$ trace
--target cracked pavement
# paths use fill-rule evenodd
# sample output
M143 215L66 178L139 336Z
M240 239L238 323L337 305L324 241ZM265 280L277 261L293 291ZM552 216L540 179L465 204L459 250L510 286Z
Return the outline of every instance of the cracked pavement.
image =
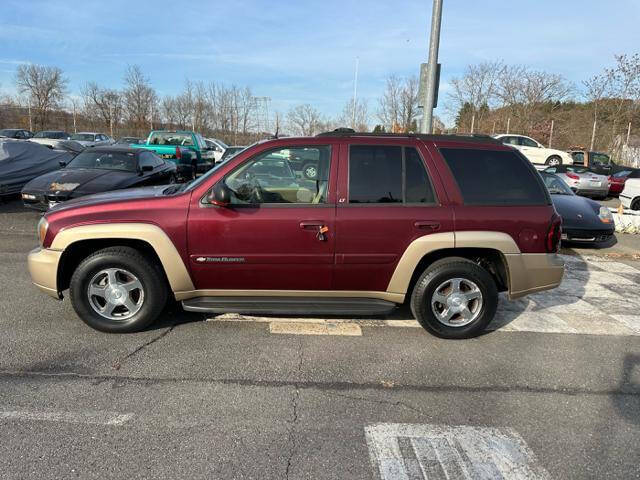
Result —
M159 324L139 334L109 335L93 331L77 319L68 301L58 302L39 293L29 284L25 255L35 244L34 234L24 232L37 221L37 214L19 212L15 225L3 225L0 234L0 416L0 469L3 479L80 478L148 478L375 479L363 428L377 423L469 425L514 429L523 439L552 478L640 478L640 336L582 335L498 331L470 341L455 342L440 340L417 328L362 327L362 337L270 335L268 324L205 321L205 316L168 309Z

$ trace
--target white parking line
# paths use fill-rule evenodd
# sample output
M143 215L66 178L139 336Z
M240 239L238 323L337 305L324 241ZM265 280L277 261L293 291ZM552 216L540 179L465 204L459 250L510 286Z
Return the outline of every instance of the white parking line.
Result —
M550 478L548 473L539 465L535 456L520 436L510 428L490 428L486 427L406 424L382 424L370 425L365 428L365 435L373 468L382 480L399 480L482 479L491 480L499 478L529 480L538 479L545 480Z
M44 411L32 411L6 410L0 412L0 419L26 421L42 421L100 425L107 426L121 426L133 418L134 415L130 413L125 414L121 414L105 412L66 412Z

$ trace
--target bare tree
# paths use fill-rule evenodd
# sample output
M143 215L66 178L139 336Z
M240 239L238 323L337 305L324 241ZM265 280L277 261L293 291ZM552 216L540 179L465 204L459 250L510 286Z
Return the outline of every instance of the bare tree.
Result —
M105 127L110 129L116 128L122 115L122 96L119 91L98 86L95 82L87 82L82 90L85 112L89 118L99 118L101 124Z
M407 132L413 129L415 118L418 112L418 80L415 76L405 79L393 75L387 78L385 91L379 101L379 107L378 114L379 118L384 124L389 132Z
M448 109L451 113L456 114L462 110L465 105L469 105L473 115L476 115L478 123L482 123L483 115L497 102L498 83L505 66L502 61L490 61L481 63L474 65L469 65L461 77L454 77L449 81L454 90L448 94L449 101Z
M585 97L593 106L593 124L590 143L590 150L594 150L595 137L598 119L599 107L601 102L606 94L608 83L607 75L603 74L604 75L596 75L585 81L582 83L586 87Z
M304 136L312 136L320 131L322 120L319 112L309 104L305 104L303 105L299 105L291 109L287 114L287 119L289 128L294 134Z
M349 126L359 132L365 132L369 130L368 102L364 99L357 99L355 103L355 117L354 114L354 104L353 100L348 100L343 107L342 113L337 122L341 126Z
M612 141L616 134L617 126L624 121L630 121L632 115L638 110L638 106L640 102L640 54L635 54L631 56L623 55L615 55L616 65L614 68L606 69L605 73L607 81L607 96L613 100L612 125Z
M125 87L123 91L123 101L126 114L132 127L138 132L142 132L148 130L148 122L152 122L153 118L158 113L157 102L157 94L150 84L149 79L145 77L140 67L136 65L127 67L124 79Z
M36 124L41 128L45 128L51 110L58 107L66 94L68 82L60 68L31 64L27 65L19 65L15 75L15 81L17 89L19 92L28 96L30 104L36 109Z
M525 66L507 66L502 69L498 84L497 95L504 105L510 108L511 114L520 120L521 126L528 130L531 128L534 114L542 104L550 104L552 109L559 103L567 99L573 90L573 86L560 75L541 71L530 70Z

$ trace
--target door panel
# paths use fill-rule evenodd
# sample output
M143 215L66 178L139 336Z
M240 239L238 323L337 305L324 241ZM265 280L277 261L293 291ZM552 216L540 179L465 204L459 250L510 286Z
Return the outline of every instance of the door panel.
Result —
M421 145L413 145L420 152L435 191L439 198L437 204L405 204L399 203L357 204L349 203L349 147L345 145L341 150L340 161L340 177L338 195L338 206L336 212L336 265L333 286L337 290L386 291L390 280L400 259L411 242L420 237L434 233L453 231L453 219L451 207L441 205L446 199L430 156L427 150Z
M330 159L328 171L324 169L322 175L324 179L312 182L326 186L323 203L316 203L319 197L312 195L304 185L311 187L308 180L293 179L289 182L276 182L267 169L270 161L278 165L284 161L280 151L260 151L237 167L224 178L234 185L245 180L244 172L251 173L251 182L257 182L266 188L264 200L277 196L280 203L246 204L231 204L225 207L201 204L200 199L192 199L188 223L188 239L191 270L196 289L290 290L331 290L334 266L335 242L335 184L338 165L337 149L321 145L326 151L325 161ZM317 233L322 225L329 229L322 236ZM298 186L297 195L291 193Z
M192 207L189 218L189 242L190 264L197 289L236 289L303 290L329 290L331 285L334 257L335 207L270 207L264 206L256 208L208 207ZM323 241L317 239L317 229L300 227L303 221L316 221L330 228Z

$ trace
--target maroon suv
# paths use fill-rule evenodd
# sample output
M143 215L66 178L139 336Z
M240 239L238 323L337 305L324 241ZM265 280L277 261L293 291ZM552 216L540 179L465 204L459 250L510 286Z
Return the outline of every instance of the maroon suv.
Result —
M90 327L109 332L128 332L142 329L158 318L169 298L175 298L187 311L268 314L296 314L384 315L406 301L420 324L438 336L450 338L470 337L482 331L495 315L499 291L506 291L511 299L558 286L563 276L563 261L556 255L562 227L542 180L528 161L514 150L488 137L362 134L335 132L308 138L284 138L257 143L189 184L120 191L81 198L59 205L44 215L38 226L41 247L29 254L29 268L35 286L58 299L67 288L75 311ZM290 160L302 151L317 158L317 173L312 179L293 169Z

